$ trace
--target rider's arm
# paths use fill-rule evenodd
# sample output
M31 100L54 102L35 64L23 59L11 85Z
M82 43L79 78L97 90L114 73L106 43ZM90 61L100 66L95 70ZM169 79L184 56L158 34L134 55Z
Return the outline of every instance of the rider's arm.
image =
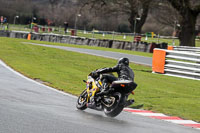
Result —
M110 68L105 68L97 70L96 72L99 74L107 73L112 72L118 72L119 70L119 66L118 65Z

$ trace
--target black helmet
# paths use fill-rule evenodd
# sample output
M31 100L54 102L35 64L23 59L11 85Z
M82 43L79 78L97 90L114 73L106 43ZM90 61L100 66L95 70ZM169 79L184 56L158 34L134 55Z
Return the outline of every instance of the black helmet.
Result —
M128 66L129 64L129 59L127 58L120 58L118 61L118 65L123 64Z

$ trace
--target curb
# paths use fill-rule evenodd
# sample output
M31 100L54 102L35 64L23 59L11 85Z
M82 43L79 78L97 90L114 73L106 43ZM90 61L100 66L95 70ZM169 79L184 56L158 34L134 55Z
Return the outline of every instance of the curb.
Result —
M196 121L188 120L184 120L178 117L174 116L168 116L164 114L160 113L156 113L151 111L146 110L134 109L128 108L124 108L123 112L124 111L129 112L133 114L140 115L151 118L156 119L158 119L173 123L181 125L188 127L194 128L200 130L200 123L194 122Z

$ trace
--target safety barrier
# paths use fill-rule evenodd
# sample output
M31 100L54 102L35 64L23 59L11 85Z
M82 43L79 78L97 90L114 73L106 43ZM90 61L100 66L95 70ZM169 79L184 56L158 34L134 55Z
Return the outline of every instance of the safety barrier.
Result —
M196 47L184 46L168 46L168 50L182 51L191 52L196 53L200 53L200 47Z
M153 57L152 68L153 73L157 73L166 74L166 75L179 77L193 79L200 80L200 54L182 51L167 50L159 49L154 49Z

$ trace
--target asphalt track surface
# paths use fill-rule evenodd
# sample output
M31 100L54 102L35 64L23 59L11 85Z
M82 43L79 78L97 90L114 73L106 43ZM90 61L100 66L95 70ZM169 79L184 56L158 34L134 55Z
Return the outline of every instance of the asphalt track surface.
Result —
M127 112L123 112L115 118L111 118L107 117L101 112L89 109L82 111L77 110L75 106L77 98L68 94L61 92L49 87L43 85L25 77L19 74L6 66L0 60L0 133L77 133L81 132L82 133L199 133L199 130L175 124L160 120L145 117L132 114Z

